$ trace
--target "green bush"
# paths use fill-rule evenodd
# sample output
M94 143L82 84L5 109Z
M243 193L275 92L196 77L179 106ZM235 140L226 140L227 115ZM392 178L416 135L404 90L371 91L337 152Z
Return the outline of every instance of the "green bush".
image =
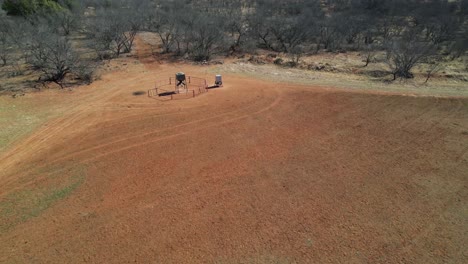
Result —
M8 15L23 16L27 16L38 12L43 11L47 13L61 10L63 8L57 1L51 0L5 0L1 8L6 11Z

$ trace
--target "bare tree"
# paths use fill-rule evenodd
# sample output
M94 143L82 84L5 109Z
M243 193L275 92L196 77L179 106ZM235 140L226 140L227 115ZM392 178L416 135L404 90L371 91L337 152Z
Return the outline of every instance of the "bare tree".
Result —
M317 52L321 47L323 44L323 48L328 50L333 49L335 48L338 41L340 35L338 34L337 29L332 23L323 22L319 27L319 40L317 44Z
M277 45L276 51L277 50L284 52L289 52L296 48L299 45L305 42L309 38L311 26L302 22L305 21L301 19L301 17L296 18L282 19L275 19L271 24L270 29L276 41Z
M365 63L364 67L367 67L374 59L376 50L376 46L373 44L366 44L362 52L362 56Z
M435 61L431 63L430 62L429 66L426 71L426 78L424 83L427 83L432 76L436 73L441 70L442 67L440 63L436 61Z
M384 46L393 39L401 36L404 30L408 28L407 22L404 16L400 16L395 14L390 14L379 19L373 18L367 19L367 23L379 23L375 31L379 34L383 40ZM366 44L372 44L374 41L366 41ZM373 34L370 31L369 34Z
M336 27L337 27L337 31L341 34L348 45L355 44L359 44L359 38L364 28L364 22L363 24L364 19L362 15L358 14L354 14L349 12L340 13L334 14Z
M0 54L1 66L6 66L8 61L9 61L10 55L12 51L12 44L13 44L11 39L12 27L11 23L4 17L0 17Z
M375 45L382 45L387 52L387 61L395 78L412 78L411 69L433 52L449 54L455 58L466 55L467 46L466 29L468 13L468 0L453 1L439 0L424 1L420 0L256 0L249 1L237 0L86 0L79 1L54 0L61 8L49 13L42 8L25 18L38 30L42 24L49 24L48 37L56 42L45 43L62 54L73 55L66 37L80 30L89 33L86 41L96 52L99 58L104 59L131 52L136 34L142 27L157 34L161 42L162 52L199 60L206 60L216 53L231 54L259 48L288 53L296 65L301 56L313 47L332 51L338 49L360 50L366 67L374 57ZM37 68L43 68L40 62L45 48L37 47L23 38L34 33L16 29L16 23L14 30L6 35L8 27L0 25L0 65L9 63L23 63L25 57L30 63L32 57ZM74 67L71 72L88 72L87 67ZM81 15L88 6L95 7L85 15ZM14 21L8 16L7 21ZM413 35L410 40L407 35ZM24 52L10 52L16 50Z
M468 0L460 0L460 15L463 16L467 16L468 14Z
M180 25L176 29L176 35L175 40L177 48L177 55L185 55L191 53L193 44L192 42L196 37L195 35L196 27L200 27L199 23L199 19L196 12L192 9L186 9L183 11L190 15L179 17L179 21ZM208 23L209 18L203 19ZM213 23L215 22L210 22Z
M123 53L129 53L132 49L134 40L137 33L140 29L143 22L142 18L132 13L126 8L119 8L114 10L100 10L97 16L91 25L88 26L88 33L94 40L92 43L92 48L96 50L100 58L104 58L108 56L111 51L116 57Z
M43 73L41 74L40 81L44 82L53 82L63 87L63 82L66 76L71 73L72 67L79 62L79 57L76 53L67 39L52 32L53 31L44 27L38 28L36 26L35 31L30 33L30 37L28 45L28 62L36 69Z
M219 31L219 29L214 19L212 18L198 17L197 21L193 30L193 34L191 40L191 47L190 52L194 60L198 61L209 60L218 44L223 41L223 33Z
M111 58L114 53L112 44L113 46L114 33L110 24L110 22L101 18L100 19L96 19L90 23L87 27L87 32L90 38L89 45L91 49L95 50L97 55L100 60L104 59Z
M413 78L413 74L411 72L412 68L426 58L434 53L434 49L433 46L426 42L418 41L420 40L415 39L410 32L408 35L402 38L395 40L386 47L387 57L387 63L389 66L393 75L394 80L399 77L402 78Z
M289 51L289 55L291 59L290 65L293 67L295 67L299 65L301 57L304 55L304 50L302 47L296 46Z
M17 19L13 20L6 20L2 31L7 33L6 37L6 44L5 55L6 61L12 68L10 75L14 76L21 75L25 72L25 67L23 67L26 60L28 54L28 50L29 37L31 36L31 32L33 28L29 22L24 19Z
M57 28L61 34L66 35L70 35L71 31L77 28L80 20L79 17L68 10L64 10L54 13L53 13L49 16L50 24Z
M259 46L266 49L273 50L274 50L273 46L272 45L272 33L270 27L269 28L267 19L261 17L256 15L251 15L253 16L249 16L249 23L252 30L251 29L252 38L258 40L259 42Z
M157 33L161 41L163 50L162 51L163 53L167 53L171 52L173 48L176 43L176 35L178 31L178 22L179 14L171 9L166 10L157 10L156 12L148 14L147 23L147 28L151 31Z
M226 14L227 19L226 24L226 28L231 40L231 42L229 46L229 50L231 54L232 54L239 50L246 42L248 38L250 30L249 23L248 19L243 15L240 9L237 9L233 11Z
M247 18L248 20L249 26L251 30L250 32L251 38L258 42L258 46L265 49L271 50L275 50L274 45L274 36L271 30L271 26L272 18L274 15L271 10L264 5L260 5L256 7L255 12L249 14Z

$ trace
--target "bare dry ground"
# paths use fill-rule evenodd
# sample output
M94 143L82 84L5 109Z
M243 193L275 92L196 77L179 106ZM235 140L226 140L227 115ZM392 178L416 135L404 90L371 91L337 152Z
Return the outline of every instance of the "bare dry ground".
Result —
M468 99L462 97L406 96L350 89L339 89L275 81L274 77L261 79L234 71L224 73L225 86L190 100L161 101L132 94L152 88L154 80L184 71L189 75L212 78L212 73L222 68L159 63L149 56L149 48L138 38L136 58L125 58L126 67L104 75L100 81L73 91L50 91L17 98L2 98L2 105L16 104L31 112L46 113L41 122L36 122L34 131L6 145L0 156L0 263L129 263L406 263L466 263L468 238Z

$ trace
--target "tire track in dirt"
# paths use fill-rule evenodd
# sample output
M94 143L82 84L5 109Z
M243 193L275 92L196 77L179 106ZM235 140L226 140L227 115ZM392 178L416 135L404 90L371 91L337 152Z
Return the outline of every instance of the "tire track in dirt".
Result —
M419 120L424 120L424 117L429 113L430 113L436 109L436 107L430 102L429 102L421 114L419 114L408 121L406 122L402 122L398 127L394 128L394 131L401 131L406 128L410 127L411 125L415 123ZM394 133L395 132L390 131L386 134L384 134L384 137L387 137ZM436 104L439 105L440 103L438 98L436 98Z
M148 109L137 109L142 111L142 113L135 114L131 114L117 118L109 119L100 122L101 126L93 128L89 131L101 130L99 129L115 127L123 124L138 123L143 122L146 120L150 120L155 118L168 116L173 115L183 114L183 112L170 112L158 114L158 113L154 114L144 110ZM219 116L237 112L243 110L251 106L247 106L243 108L239 108L229 111L225 112L216 116L212 116L211 119ZM125 120L133 117L141 117L141 118L130 120ZM154 110L160 110L162 107L155 107ZM185 113L190 110L184 109ZM106 123L111 123L107 125L102 125ZM190 122L198 122L196 120ZM184 125L189 123L184 123ZM144 114L144 116L141 115Z
M417 234L412 236L412 237L403 247L395 249L394 254L398 254L398 255L410 253L412 249L418 245L421 245L422 241L428 237L429 237L429 234L438 232L436 231L440 226L440 222L443 222L443 217L440 210L437 215L434 215L439 222L435 222L433 217ZM441 208L444 208L443 213L446 212L450 205L456 202L453 197L451 197L442 202ZM457 193L465 187L461 186L457 189Z
M50 122L45 123L42 128L8 150L1 155L0 156L2 170L2 174L0 174L0 180L2 180L7 174L17 163L18 157L22 160L31 155L46 147L50 140L77 122L80 118L85 117L84 113L91 112L87 105L83 105L79 104L71 107L65 110L65 116L58 118ZM102 93L93 93L80 98L80 100L89 101L92 105L106 100L110 97L120 92L120 89L110 89ZM110 87L112 83L107 86ZM136 80L138 77L134 77Z
M448 114L443 117L436 119L437 120L428 126L430 127L422 128L418 127L418 130L424 131L416 137L411 143L415 144L417 148L425 144L423 143L418 143L418 140L425 140L431 142L435 142L443 140L444 136L448 133L445 129L441 129L441 133L431 133L434 129L439 128L444 128L444 126L440 126L445 120L452 118L456 115L460 113L460 111L463 107L463 102L459 99L457 99L458 104L457 108L452 109ZM392 152L400 153L402 149L408 147L405 145L399 147ZM399 155L395 161L399 163L405 158L403 155ZM412 123L405 127L409 127L416 123L412 121ZM401 135L406 131L399 130ZM428 137L425 136L430 133L432 134ZM396 136L399 137L401 136Z
M455 160L456 160L456 165L453 167L457 167L462 161L463 163L463 159L466 154L468 154L468 147L467 147L463 150L462 151Z
M103 120L99 122L99 126L91 127L86 131L90 132L97 131L103 129L108 129L113 127L117 127L120 125L125 124L136 123L157 118L165 117L173 115L182 114L179 112L173 112L163 113L143 111L142 112L124 115L124 114L117 118L112 118ZM138 119L133 119L136 117L142 117ZM142 108L137 110L143 110ZM133 120L127 120L131 118ZM156 108L153 110L157 110Z
M468 144L467 147L463 150L461 152L456 159L456 164L454 167L454 168L458 166L460 163L464 161L464 156L468 154ZM460 105L461 108L468 109L468 100L463 100L459 99ZM468 126L461 126L465 129L468 129ZM468 132L467 130L466 132ZM468 111L467 112L468 114ZM468 122L467 123L468 125Z
M158 133L165 132L171 132L171 130L178 130L186 126L194 125L202 123L208 121L213 121L217 122L216 119L222 118L231 115L236 115L241 112L246 111L252 111L249 109L258 106L256 105L250 105L245 107L236 109L219 114L205 118L194 120L155 131L143 133L136 135L130 132L125 135L120 135L115 137L111 137L109 142L104 143L96 146L71 153L68 157L74 156L90 151L98 150L102 148L123 142L130 140L138 139L144 137L156 136ZM279 98L283 96L278 96L278 95L273 97ZM56 162L59 160L52 160L52 162ZM134 135L129 137L128 134ZM126 123L125 121L121 123Z
M73 166L90 162L106 156L137 147L143 146L147 144L155 143L161 141L179 137L183 135L189 135L194 132L199 131L204 129L218 126L233 122L234 121L249 117L253 115L259 114L269 110L278 104L283 96L280 96L275 99L273 103L268 106L257 111L251 114L247 114L231 118L222 122L208 125L189 131L179 133L159 138L155 140L140 142L141 143L132 144L128 146L124 146L116 150L111 150L107 152L96 155L87 159L81 160L76 161ZM30 185L34 184L35 181L39 181L47 177L45 174L44 176L35 178L34 181L25 183L9 190L12 191L26 187ZM56 162L49 162L48 165L43 166L40 168L45 168L54 164L65 160L65 158L62 160L56 160ZM74 156L70 156L70 158Z
M92 148L93 149L86 149L77 153L70 154L74 156L77 154L81 154L81 152L86 152L91 150L95 150L118 143L139 138L151 136L161 132L169 132L174 129L178 130L185 126L197 124L207 121L213 121L217 122L216 119L217 119L241 112L246 110L251 111L250 108L257 105L251 105L246 107L230 111L220 114L206 118L204 118L177 125L163 129L162 130L145 133L130 137L125 136L120 138L116 138L112 141ZM270 103L267 107L261 109L266 109L266 108L270 109L271 104L277 104L276 101L283 97L281 96L275 96L276 98L273 103ZM227 120L234 119L238 117L237 115ZM253 114L257 113L261 110L251 113ZM246 115L239 115L243 117Z
M375 119L381 114L381 110L380 109L375 111L374 112L372 115L366 115L366 119L362 120L361 118L360 122L356 123L353 127L359 127L366 123L367 119ZM391 102L386 104L385 107L388 107L396 105L399 101L397 97L392 97L391 100L392 98ZM387 100L385 96L381 97L380 96L378 103L376 102L374 102L377 106L383 102ZM375 105L374 107L376 107Z
M381 100L375 105L379 106L379 109L375 111L371 116L366 115L366 119L375 119L380 115L382 111L381 109L398 106L398 103L401 103L401 97L393 95L381 95ZM423 112L413 117L409 121L401 122L399 126L391 128L383 137L387 137L396 132L393 131L400 131L408 127L419 120L423 120L424 115L425 116L433 110L435 109L432 103L428 103L428 105L424 108ZM386 97L388 96L392 96L392 101L383 107L381 106L383 102L387 100ZM367 122L367 121L360 120L362 121L352 126L354 127L359 127ZM405 111L402 107L400 113Z
M415 117L390 131L383 136L388 137L391 135L396 138L401 138L405 133L404 128L414 128L422 132L417 137L413 137L412 141L400 146L396 149L392 150L394 157L390 162L395 165L404 162L407 158L406 154L401 154L404 149L408 148L408 143L417 148L424 146L424 141L434 142L443 140L444 136L451 132L443 129L445 127L446 121L462 113L464 106L462 100L457 99L457 106L452 108L444 115L433 120L433 122L427 123L422 123L419 121L430 120L431 113L437 113L445 106L441 100L437 98L437 105L434 106L432 102L428 102L428 106L424 107L423 113L419 114ZM422 229L418 230L417 234L413 236L411 240L406 242L404 247L396 249L393 253L398 256L402 256L411 253L411 250L421 244L423 240L437 229L438 225L432 221L429 221ZM458 161L452 171L463 161L463 157L468 153L468 146L459 154L456 160ZM454 200L450 198L443 202L444 204L441 208L447 208ZM436 128L443 128L437 133L433 133Z
M434 123L430 124L428 128L420 128L418 129L424 131L412 142L414 142L418 145L416 146L420 146L420 144L416 143L416 140L420 140L430 132L431 132L436 128L440 126L443 122L450 118L452 118L459 113L462 108L463 108L463 104L460 99L456 99L458 104L457 108L453 109L445 116L441 118L438 118ZM441 132L439 133L434 133L434 135L430 137L430 142L435 142L437 139L442 140L443 138L442 136L448 132ZM402 134L405 131L401 131Z
M434 129L439 128L444 128L444 126L440 126L444 121L457 115L462 108L462 105L459 104L457 108L452 110L445 116L437 119L434 123L430 124L427 128L418 128L418 130L424 131L410 142L416 147L420 147L425 145L424 141L433 142L432 143L443 140L445 135L448 133L445 129L441 129L441 132L437 133L431 133ZM402 145L397 148L392 152L398 155L396 157L393 161L394 163L399 164L406 158L405 155L400 155L397 153L401 153L404 148L407 148L407 145ZM400 134L406 133L403 130ZM417 141L423 141L422 143Z
M25 139L18 143L8 150L0 155L0 167L2 168L0 172L0 183L11 176L15 176L15 172L21 169L23 174L29 173L34 169L14 168L19 162L23 161L32 156L40 150L51 147L48 145L54 137L64 132L68 129L72 129L74 124L82 118L86 118L86 114L93 113L88 107L98 107L102 106L104 102L108 101L124 90L120 80L110 81L98 91L92 91L91 94L85 95L79 98L82 101L87 102L87 104L80 104L74 105L64 110L65 115L56 119L45 123L41 128ZM126 79L126 83L141 79L141 75L136 75ZM140 51L137 58L142 56ZM112 87L117 87L117 89L112 89ZM139 52L137 48L137 53Z
M399 135L404 135L406 132L405 128L409 128L414 125L421 121L426 119L425 117L429 115L430 113L439 111L437 109L441 106L441 102L439 98L436 98L437 106L435 106L430 102L426 103L429 104L424 108L423 113L419 114L413 118L408 121L403 123L399 126L392 128L388 129L388 132L383 135L384 138L390 137L391 135L395 135L400 138L402 137ZM424 135L428 134L440 125L444 121L455 116L463 108L462 103L460 106L460 99L457 99L458 105L456 109L452 109L446 116L442 118L438 118L436 121L431 124L426 128L419 128L417 129L423 131L417 139L412 141L417 144L416 141L417 140L423 139ZM399 146L398 148L391 150L395 153L401 152L400 151L407 146ZM442 132L433 136L433 141L442 137Z
M434 221L430 221L425 227L416 234L413 237L405 246L395 251L395 254L405 253L409 253L412 247L419 245L424 238L438 227ZM417 138L420 139L432 131L442 123L446 120L455 116L463 107L463 103L461 99L457 99L458 107L450 111L448 115L438 119L438 121L433 124L428 128L423 130L423 133ZM428 138L429 141L434 142L438 140L443 140L443 136L448 132L441 132L439 133L435 133ZM452 166L452 171L463 161L462 157L468 153L468 147L461 152L457 159L456 165ZM402 162L406 157L403 155L399 155L395 160L394 158L394 163L398 164ZM448 201L444 201L444 205L443 208L447 208L451 202L449 197ZM401 146L395 153L399 153L405 146ZM419 147L423 144L417 144L415 139L413 142Z
M233 191L242 191L244 188L238 186L234 187L229 187L217 188L215 192L199 193L193 195L193 199L205 199L217 196L224 193L230 193ZM152 209L156 206L163 206L162 202L166 202L162 199L156 199L149 204L148 203L144 204L141 204L136 207L136 210L141 210ZM268 184L264 182L260 182L262 183L250 184L248 188L257 189L255 188L261 189ZM163 197L170 195L168 194L173 194L173 190L166 190L162 191L162 192L158 190L158 196ZM131 194L127 196L122 196L122 200L127 200L133 197L135 194ZM179 189L181 193L188 192L189 187L185 189ZM289 208L292 208L292 205L289 204ZM156 190L149 190L149 192Z
M262 107L261 109L249 114L237 115L226 120L219 122L213 120L225 116L244 110L249 107L238 109L214 116L215 117L206 118L178 125L162 130L163 131L169 131L173 129L179 130L183 126L201 123L203 121L209 121L211 120L215 122L201 126L197 128L183 132L160 137L154 140L146 140L125 146L125 145L116 150L112 149L116 144L123 143L127 141L133 141L138 138L143 139L161 131L145 133L131 137L124 137L114 141L77 152L72 153L54 160L51 160L39 167L33 169L38 170L43 169L68 160L75 158L79 155L85 154L91 152L96 152L107 147L111 147L111 149L105 152L86 159L76 160L73 166L86 163L106 156L137 147L161 141L179 137L183 135L189 135L201 130L222 125L262 113L271 109L280 103L283 97L284 96L275 89L277 94L274 100L265 107ZM29 186L35 182L47 177L46 175L41 177L37 176L31 181L18 186L9 190L12 191ZM11 184L15 182L12 180L10 181L6 180L3 184ZM25 174L30 173L31 169L22 173ZM4 194L2 191L0 195Z
M171 135L164 137L159 138L155 140L151 140L130 145L122 147L116 150L109 151L88 159L80 161L84 163L107 156L108 155L117 153L126 150L160 141L178 137L184 135L188 135L194 132L226 124L231 123L235 121L250 117L251 116L260 114L269 110L273 108L278 105L282 98L282 96L279 96L268 106L250 114L246 114L230 118L230 119L219 122L213 124L205 125L199 128L192 129L192 130Z
M24 161L24 158L32 153L38 152L44 144L48 143L48 141L62 131L81 117L81 113L77 112L69 115L65 118L60 118L52 123L45 125L46 127L36 133L4 154L1 158L2 162L2 169L4 173L10 169L17 164L17 160L20 156ZM0 179L4 177L0 177Z

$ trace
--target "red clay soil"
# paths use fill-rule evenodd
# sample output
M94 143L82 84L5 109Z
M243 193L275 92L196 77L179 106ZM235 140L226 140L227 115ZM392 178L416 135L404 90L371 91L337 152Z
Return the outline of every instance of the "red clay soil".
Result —
M129 70L111 73L92 85L78 89L71 95L76 98L63 117L50 121L29 137L17 142L7 151L0 154L0 202L14 204L0 216L0 263L126 263L130 262L151 263L466 263L468 259L468 100L459 98L412 97L360 93L260 81L236 76L224 76L225 86L189 100L160 101L144 96L134 96L132 92L150 89L158 76L171 76L180 69L191 75L205 77L206 67L177 64L160 64L149 57L143 41L137 40L138 59L145 64L134 64L129 57ZM44 190L53 186L67 186L71 181L74 187L46 199L43 207L22 218L16 200L26 191Z

